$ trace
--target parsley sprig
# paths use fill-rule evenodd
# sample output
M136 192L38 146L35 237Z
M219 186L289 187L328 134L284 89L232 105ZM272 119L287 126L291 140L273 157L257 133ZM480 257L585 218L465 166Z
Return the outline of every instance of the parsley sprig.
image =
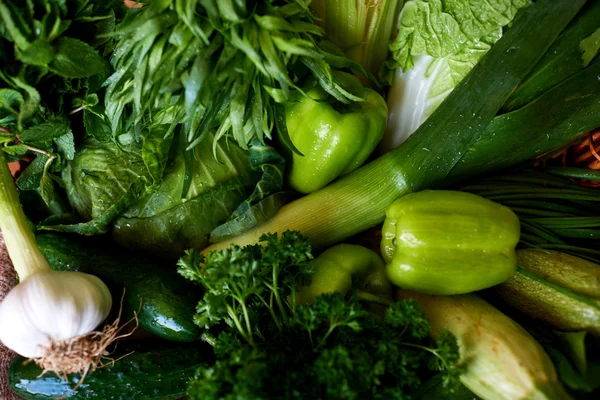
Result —
M206 291L197 308L196 323L207 329L207 336L211 336L217 360L214 364L200 368L188 388L189 399L264 399L269 398L360 399L408 398L434 372L441 371L450 391L460 374L458 346L454 337L447 332L432 345L427 337L431 327L416 302L412 300L392 303L381 317L370 314L357 296L332 293L319 296L314 304L297 304L294 294L299 286L310 284L312 254L308 240L297 232L285 232L279 237L274 234L263 235L261 244L242 247L234 246L222 251L209 253L206 257L191 250L180 261L180 273L187 278L198 282Z

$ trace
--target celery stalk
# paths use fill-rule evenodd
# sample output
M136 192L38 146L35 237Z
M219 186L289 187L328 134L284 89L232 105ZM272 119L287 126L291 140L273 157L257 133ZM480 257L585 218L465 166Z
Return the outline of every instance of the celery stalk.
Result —
M555 39L584 4L584 0L540 0L523 10L521 16L410 139L401 146L323 189L304 197L285 206L269 221L237 237L209 247L205 251L227 247L231 244L243 245L256 242L264 232L282 232L288 229L300 231L309 237L315 248L326 247L383 222L386 208L397 198L410 192L441 185L449 173L488 126L509 95L539 60ZM492 158L498 156L494 148L488 155ZM519 132L515 132L514 140L519 140Z
M312 4L315 14L321 20L326 32L326 38L344 50L348 57L358 62L368 71L374 75L378 75L387 57L389 49L389 44L399 11L403 3L403 0L314 0Z

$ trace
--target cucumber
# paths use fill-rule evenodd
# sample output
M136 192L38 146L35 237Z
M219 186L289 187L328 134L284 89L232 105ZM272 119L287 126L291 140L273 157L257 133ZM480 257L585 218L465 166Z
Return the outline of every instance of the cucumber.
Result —
M36 240L41 251L53 269L58 270L79 271L96 275L106 283L112 293L114 308L118 309L124 287L123 312L122 321L132 318L134 312L140 310L138 318L140 328L163 339L186 342L197 340L203 331L193 323L196 305L200 295L200 289L187 281L177 273L175 265L157 263L147 258L129 255L116 248L114 242L55 233L46 233L37 236Z
M115 359L126 354L124 358L88 374L81 385L77 389L73 390L81 378L80 374L69 375L68 380L64 380L51 373L40 376L42 370L33 363L24 364L25 359L17 356L11 363L9 374L9 387L19 396L27 400L53 400L64 396L70 399L84 400L91 399L114 400L132 400L175 399L182 398L185 394L188 380L192 377L199 366L212 362L213 356L209 346L203 343L185 344L146 339L139 341L125 341L119 343L118 353L110 356ZM130 351L135 352L127 356Z

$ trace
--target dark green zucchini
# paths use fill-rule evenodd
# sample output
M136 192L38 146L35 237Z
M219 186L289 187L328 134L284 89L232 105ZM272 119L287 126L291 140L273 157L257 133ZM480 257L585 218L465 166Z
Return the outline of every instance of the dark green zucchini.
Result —
M97 276L105 282L112 292L114 308L118 308L125 287L125 295L123 303L123 319L128 319L141 307L138 319L140 327L146 331L164 339L179 341L192 341L200 338L201 330L192 322L196 305L200 295L200 289L187 281L176 272L176 266L169 263L163 265L146 258L129 255L118 249L114 243L106 241L54 233L46 233L37 236L37 244L53 269L86 272Z
M133 400L176 399L184 397L188 380L193 376L198 367L214 359L209 346L203 343L185 344L146 339L141 341L120 342L117 354L110 355L115 359L132 351L135 352L110 365L96 370L86 376L83 382L76 390L72 390L82 378L80 374L69 375L68 380L62 380L51 372L41 376L41 369L33 363L24 364L25 359L17 356L11 364L9 375L9 387L18 395L28 400L53 400L63 396L78 400L96 399L109 400Z

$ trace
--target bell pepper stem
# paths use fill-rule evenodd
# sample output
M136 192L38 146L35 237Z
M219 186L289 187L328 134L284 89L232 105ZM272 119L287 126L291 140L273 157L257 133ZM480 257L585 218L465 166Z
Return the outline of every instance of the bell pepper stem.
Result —
M2 231L7 249L19 278L21 282L29 276L42 271L51 270L49 265L36 244L34 235L29 226L27 220L20 204L17 192L14 184L13 179L4 156L4 152L0 148L0 230Z

